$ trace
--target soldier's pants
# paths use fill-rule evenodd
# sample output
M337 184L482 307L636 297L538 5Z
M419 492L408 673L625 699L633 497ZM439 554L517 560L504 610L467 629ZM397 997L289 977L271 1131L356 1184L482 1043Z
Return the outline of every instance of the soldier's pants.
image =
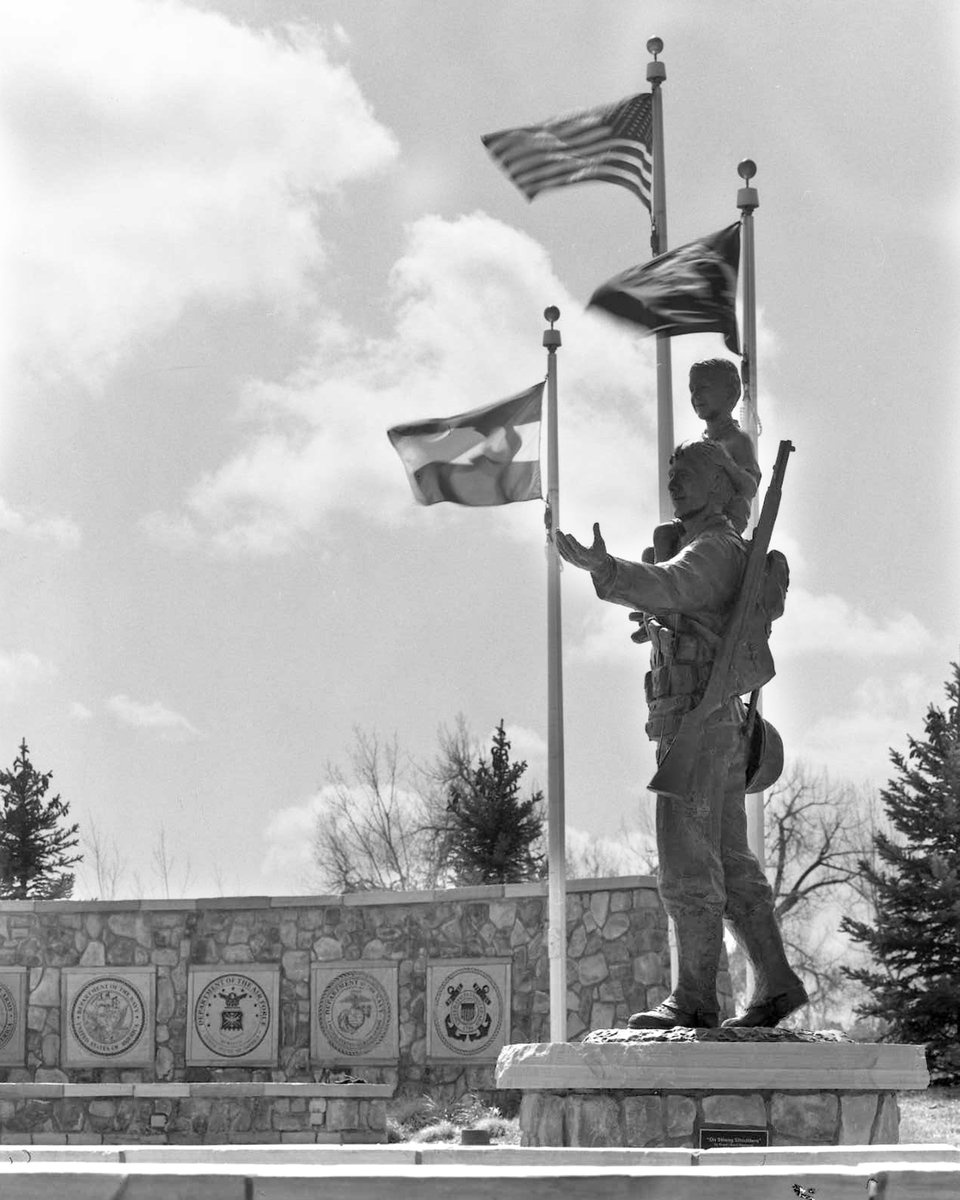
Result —
M657 796L656 826L659 862L659 890L665 910L675 923L680 961L678 985L674 992L675 1003L687 1012L717 1012L716 972L722 940L722 918L727 917L735 929L761 917L768 923L773 923L773 894L755 855L748 848L745 800L745 743L740 731L742 709L738 703L727 707L705 730L691 794L680 800ZM662 759L670 743L664 740L657 758Z

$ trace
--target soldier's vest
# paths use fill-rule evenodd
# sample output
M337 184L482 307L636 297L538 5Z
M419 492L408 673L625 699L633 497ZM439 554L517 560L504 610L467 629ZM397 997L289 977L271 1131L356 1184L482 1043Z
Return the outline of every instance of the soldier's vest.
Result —
M673 736L679 727L683 715L699 703L710 676L719 636L710 636L706 629L696 629L684 616L676 616L669 626L654 617L648 617L646 623L650 639L650 670L646 673L644 682L648 713L645 732L653 740Z
M653 741L672 736L677 732L683 716L700 702L709 679L714 659L722 638L729 613L713 616L709 625L680 615L664 619L648 616L645 622L651 645L650 669L645 676L645 689L648 708L647 734ZM754 611L749 614L743 636L736 650L731 669L728 691L730 697L745 695L769 682L775 673L769 642L772 621L782 615L789 578L788 562L780 551L770 551L767 556L762 583Z

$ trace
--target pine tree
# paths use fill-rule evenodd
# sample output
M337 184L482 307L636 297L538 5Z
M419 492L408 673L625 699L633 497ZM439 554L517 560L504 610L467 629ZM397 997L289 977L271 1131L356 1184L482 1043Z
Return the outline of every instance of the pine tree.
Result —
M510 763L510 745L501 720L493 736L490 760L484 758L448 786L446 819L442 844L442 860L455 884L464 885L518 882L541 877L545 857L535 849L543 834L542 791L537 791L525 800L520 798L520 780L527 767L526 761Z
M946 685L948 704L946 711L931 704L925 717L925 739L908 738L908 754L890 753L898 774L881 793L888 818L899 836L896 840L881 831L874 838L878 866L861 860L860 868L875 897L875 924L844 918L843 927L855 941L865 944L878 969L849 970L845 973L867 986L873 998L857 1010L865 1016L879 1017L889 1024L888 1040L926 1044L931 1077L937 1082L960 1082L960 666L952 663L953 677Z
M78 844L78 824L62 828L59 823L69 813L69 804L62 802L59 795L46 799L52 773L39 773L30 762L27 743L23 740L12 770L0 771L0 897L11 899L62 899L71 896L75 875L67 869L81 861L82 856L68 853Z

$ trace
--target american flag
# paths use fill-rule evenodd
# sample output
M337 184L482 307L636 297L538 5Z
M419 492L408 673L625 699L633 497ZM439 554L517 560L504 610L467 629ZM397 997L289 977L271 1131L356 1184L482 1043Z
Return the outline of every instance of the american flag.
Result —
M547 189L593 180L607 181L626 187L651 210L652 148L652 94L643 93L603 107L551 119L541 124L511 129L484 135L481 140L491 155L528 199Z

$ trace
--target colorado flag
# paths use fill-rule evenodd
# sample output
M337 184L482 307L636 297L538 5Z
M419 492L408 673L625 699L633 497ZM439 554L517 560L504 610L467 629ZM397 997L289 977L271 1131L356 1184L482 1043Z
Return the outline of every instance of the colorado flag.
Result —
M529 389L508 399L455 416L413 422L389 428L387 435L404 464L415 499L424 506L445 501L471 506L493 506L542 497L539 454L542 394L544 386L542 381Z

